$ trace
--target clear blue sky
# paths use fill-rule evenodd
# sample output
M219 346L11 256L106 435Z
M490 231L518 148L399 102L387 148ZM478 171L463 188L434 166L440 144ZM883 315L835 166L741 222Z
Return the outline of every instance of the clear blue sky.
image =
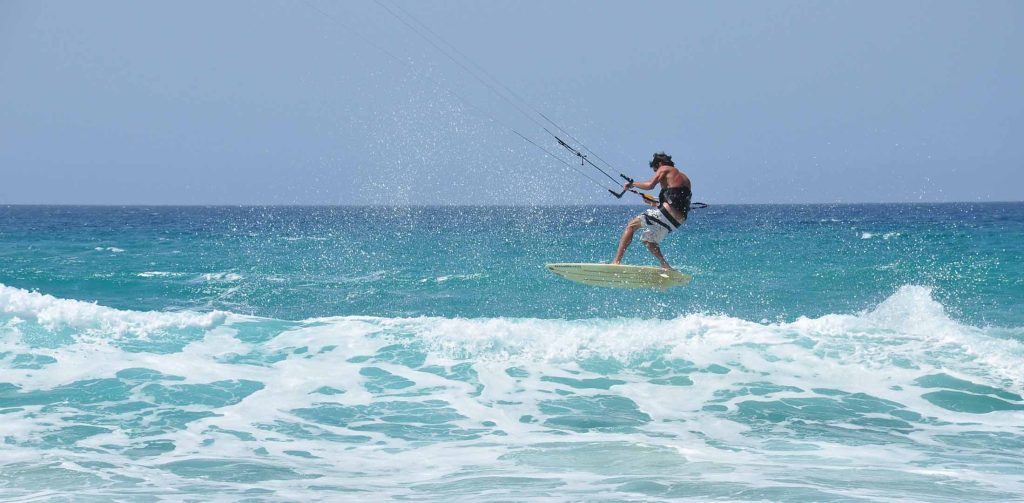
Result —
M173 1L0 1L0 203L123 204L451 204L614 203L608 194L509 132L511 126L561 154L538 127L434 49L372 0ZM693 179L696 199L713 203L759 203L1022 200L1024 182L1024 1L724 1L380 1L403 8L626 174L646 176L652 151L667 150Z

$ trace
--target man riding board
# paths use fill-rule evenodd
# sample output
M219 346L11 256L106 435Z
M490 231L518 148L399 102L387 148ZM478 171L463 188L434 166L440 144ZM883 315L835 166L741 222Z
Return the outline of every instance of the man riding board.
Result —
M659 203L650 203L653 207L629 221L621 237L617 251L612 263L619 264L636 231L643 228L644 232L640 238L664 269L672 269L661 253L659 244L669 233L678 228L685 222L689 211L692 194L690 179L675 167L670 156L661 151L655 154L649 166L655 171L653 178L646 182L627 182L623 187L627 189L632 188L649 190L660 184L662 188L659 197Z

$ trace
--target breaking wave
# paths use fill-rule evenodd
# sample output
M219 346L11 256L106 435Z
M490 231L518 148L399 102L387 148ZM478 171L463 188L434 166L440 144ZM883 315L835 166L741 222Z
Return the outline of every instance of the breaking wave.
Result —
M121 310L0 285L0 411L6 452L0 483L7 497L33 498L65 492L110 499L156 493L172 499L202 493L227 501L247 496L292 499L322 497L325 490L343 499L367 490L383 499L462 500L484 493L489 498L696 500L1009 500L1024 492L1020 478L1024 412L1024 329L967 326L952 319L927 287L906 285L871 310L763 324L722 315L692 314L668 320L634 319L389 318L352 316L289 321L218 312L152 312Z

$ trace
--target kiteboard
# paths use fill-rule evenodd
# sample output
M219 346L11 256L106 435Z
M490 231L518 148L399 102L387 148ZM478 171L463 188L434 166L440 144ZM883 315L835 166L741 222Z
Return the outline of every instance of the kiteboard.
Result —
M586 285L619 288L655 288L664 289L689 283L693 279L690 275L673 270L667 270L659 267L598 263L554 263L544 265L547 269L568 280Z

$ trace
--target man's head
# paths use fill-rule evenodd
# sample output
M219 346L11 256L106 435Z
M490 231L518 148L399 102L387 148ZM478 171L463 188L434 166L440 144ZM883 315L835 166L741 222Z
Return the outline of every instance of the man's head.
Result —
M671 156L663 152L658 152L654 154L652 161L650 161L650 167L656 171L660 166L665 165L674 166Z

